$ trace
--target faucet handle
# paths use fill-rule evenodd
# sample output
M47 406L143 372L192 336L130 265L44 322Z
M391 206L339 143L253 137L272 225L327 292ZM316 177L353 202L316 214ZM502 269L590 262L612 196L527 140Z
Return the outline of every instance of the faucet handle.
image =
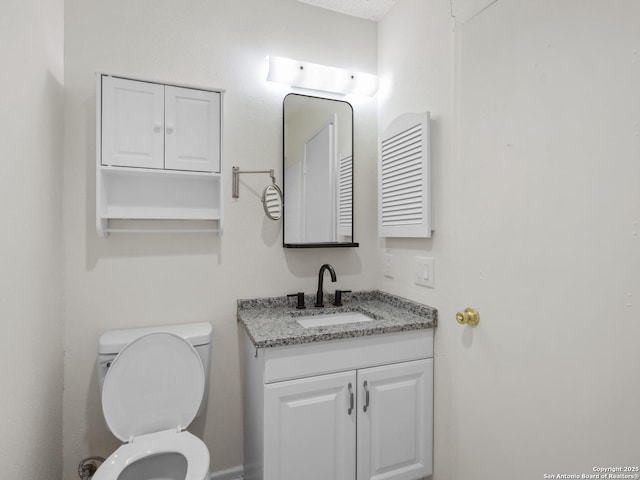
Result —
M345 293L350 293L353 291L349 290L342 290L336 289L334 298L334 302L333 305L336 306L342 306L342 294Z
M305 303L305 299L304 292L298 292L294 294L288 294L287 297L290 298L296 297L297 298L297 302L296 309L304 309L306 308Z

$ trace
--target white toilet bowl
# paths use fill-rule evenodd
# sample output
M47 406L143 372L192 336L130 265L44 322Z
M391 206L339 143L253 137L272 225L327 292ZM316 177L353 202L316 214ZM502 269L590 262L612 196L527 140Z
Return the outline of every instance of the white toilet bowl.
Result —
M198 412L203 397L204 385L204 369L198 353L190 343L175 334L164 332L156 332L137 338L122 349L112 362L104 381L102 392L102 403L105 419L109 428L115 436L125 443L106 459L93 476L93 480L209 480L209 452L202 440L185 430Z
M94 480L209 480L209 453L207 448L201 440L187 431L179 432L172 430L145 435L135 439L134 443L122 445L102 464L92 479Z

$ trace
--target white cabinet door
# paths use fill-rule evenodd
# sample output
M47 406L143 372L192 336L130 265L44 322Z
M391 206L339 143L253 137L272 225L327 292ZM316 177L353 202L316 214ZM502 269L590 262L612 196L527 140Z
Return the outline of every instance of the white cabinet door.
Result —
M358 480L415 480L432 474L433 372L433 358L358 370L358 452L357 475Z
M164 162L164 85L105 76L102 79L102 109L101 164L107 165L163 169Z
M165 86L165 169L213 172L220 172L220 94L216 92L170 86Z
M356 414L355 404L356 375L353 371L269 384L265 386L264 432L264 480L353 480L355 476Z

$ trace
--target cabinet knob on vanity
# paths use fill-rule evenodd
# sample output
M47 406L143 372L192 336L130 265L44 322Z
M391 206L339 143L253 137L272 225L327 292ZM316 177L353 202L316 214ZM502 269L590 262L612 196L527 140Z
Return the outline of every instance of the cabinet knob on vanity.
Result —
M367 413L367 410L369 407L370 400L369 395L370 395L367 381L364 381L363 386L365 393L365 401L363 407L363 412Z

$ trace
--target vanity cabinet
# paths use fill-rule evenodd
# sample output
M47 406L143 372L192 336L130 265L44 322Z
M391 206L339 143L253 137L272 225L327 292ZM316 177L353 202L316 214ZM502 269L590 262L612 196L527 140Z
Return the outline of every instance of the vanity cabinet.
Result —
M417 480L432 474L433 400L433 330L423 330L301 345L254 350L249 340L245 340L245 480L296 480L302 478L312 480Z
M353 480L355 471L356 449L356 407L351 405L350 400L355 393L356 383L356 371L293 380L265 385L264 427L265 447L265 479L275 479L286 480L316 478L343 480Z
M110 220L152 220L206 222L215 222L215 228L191 227L190 231L214 231L220 233L222 229L221 198L221 155L222 91L165 84L98 73L97 78L97 180L96 184L97 224L98 233L103 236L112 231L128 231L109 226ZM129 231L141 231L139 226Z
M365 369L358 372L359 387L358 396L357 436L358 440L357 461L357 480L372 479L417 479L431 474L433 394L433 358L406 362ZM371 393L367 403L367 389Z

